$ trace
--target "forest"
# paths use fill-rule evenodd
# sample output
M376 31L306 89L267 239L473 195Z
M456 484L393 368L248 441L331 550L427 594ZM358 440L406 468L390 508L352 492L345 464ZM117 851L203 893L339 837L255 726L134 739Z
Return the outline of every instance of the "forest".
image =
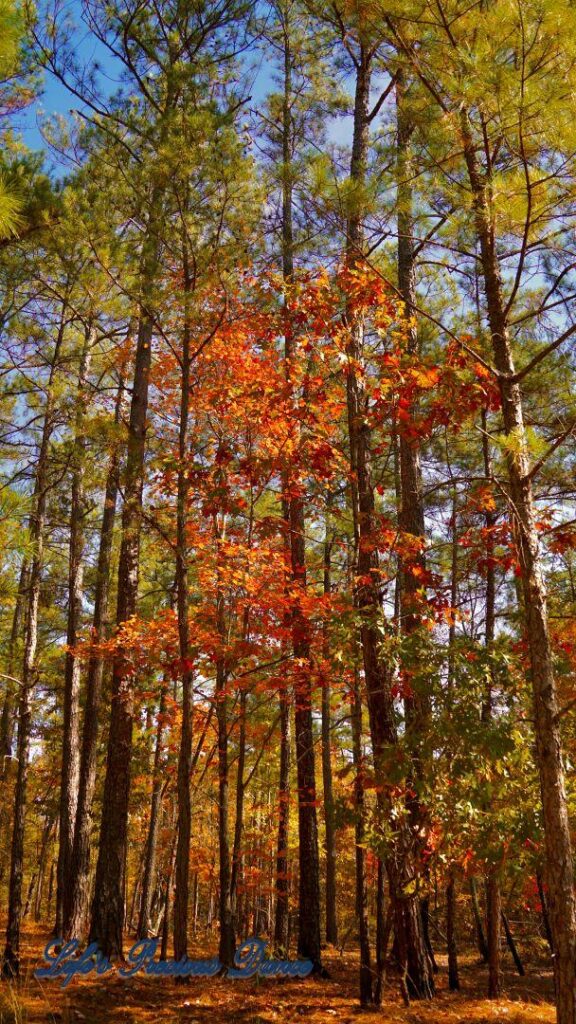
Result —
M571 0L0 0L0 1019L1 1023L272 1024L351 1022L576 1024L576 303L576 8ZM216 978L121 977L135 944L145 942L164 963L217 958ZM233 978L240 945L253 937L273 960L309 961L310 976ZM111 967L66 985L36 973L49 946L73 967L90 945Z

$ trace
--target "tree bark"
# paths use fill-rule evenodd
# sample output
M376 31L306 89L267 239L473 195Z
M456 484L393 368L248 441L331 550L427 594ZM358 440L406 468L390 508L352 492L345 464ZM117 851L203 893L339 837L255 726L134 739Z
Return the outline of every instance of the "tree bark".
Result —
M353 312L347 311L348 337L347 405L352 497L358 583L355 590L355 601L360 617L360 639L362 648L376 779L384 782L386 774L386 747L395 747L398 741L391 688L391 672L381 661L379 627L382 614L378 575L379 559L374 540L374 493L371 477L371 432L367 417L367 400L361 375L356 368L363 364L364 325ZM430 998L434 992L434 983L423 931L417 882L417 869L411 831L405 822L395 826L394 846L387 860L391 899L394 905L396 941L400 959L404 998ZM357 185L365 186L369 135L369 103L372 54L362 43L357 61L352 154L350 176ZM353 269L362 255L363 231L359 210L348 221L347 265ZM379 795L380 815L386 815L386 801L381 790Z
M18 977L20 966L20 936L24 858L25 823L27 799L28 766L32 717L32 695L37 676L36 659L38 636L38 613L44 553L44 535L49 484L48 476L50 443L55 424L55 379L65 332L65 315L62 309L59 328L54 347L46 389L46 400L40 444L36 468L32 513L30 519L30 572L26 608L26 623L22 674L18 707L17 757L18 764L15 787L6 940L2 964L3 977Z
M567 808L553 655L548 626L547 597L538 535L520 386L516 379L496 245L496 236L490 205L489 180L480 173L468 112L463 110L461 122L464 153L472 195L477 236L479 240L486 301L494 361L497 370L505 433L514 442L507 455L512 515L521 574L525 614L525 634L529 652L534 706L536 754L540 780L545 838L547 879L550 897L550 914L556 954L554 961L557 998L557 1017L559 1024L573 1024L576 1020L576 900L574 890L573 857Z
M28 559L23 558L21 565L18 588L16 595L6 661L7 673L10 678L5 678L5 695L0 722L0 755L2 762L0 769L0 778L4 779L7 769L7 762L12 757L15 705L17 698L17 686L15 679L17 668L17 647L21 632L26 601L26 593L28 582Z
M292 583L296 594L291 607L292 647L295 666L294 675L294 731L296 755L298 794L299 867L298 919L299 923L298 955L313 961L315 972L322 972L320 926L320 890L315 765L310 674L311 668L311 650L309 626L298 597L306 592L305 513L297 470L289 467L285 475L285 483L288 488L288 508ZM293 241L293 193L291 171L293 143L292 100L292 60L289 24L284 22L284 77L282 139L283 155L282 236L282 255L283 277L288 290L294 274ZM295 341L288 312L285 318L285 361L287 381L290 386L294 378ZM297 411L296 407L292 429L298 433Z
M331 750L331 691L328 670L324 676L322 688L321 723L322 749L322 764L325 830L326 884L325 898L326 914L326 942L336 946L338 939L338 930L336 900L336 839ZM330 499L328 495L326 510L326 523L324 549L324 593L327 597L331 591L331 542L329 531ZM324 628L325 664L329 665L330 642L327 627Z
M366 870L365 817L366 813L364 783L364 760L362 748L362 705L359 675L355 672L351 698L351 716L353 761L355 774L354 781L355 843L355 878L356 912L358 922L360 955L359 986L360 1003L362 1007L372 1006L374 1002L372 965L368 908L368 892Z
M376 899L376 973L373 994L373 1002L375 1006L381 1006L382 1002L386 968L386 957L388 943L392 926L392 913L393 909L391 903L385 909L385 891L386 871L384 861L379 856L378 861L377 894Z
M175 831L172 846L170 850L167 867L166 880L166 885L163 902L164 906L162 922L162 929L160 959L167 960L170 930L170 902L176 852L177 836L177 831Z
M150 813L142 882L142 891L137 932L137 938L148 938L152 933L152 905L156 880L157 847L161 813L164 784L163 773L163 743L166 707L166 698L168 690L168 680L164 677L160 695L152 773L153 780Z
M178 451L176 577L179 650L182 682L182 722L178 766L177 792L178 802L178 835L175 870L174 937L174 952L177 960L187 956L189 903L189 871L191 832L191 807L190 784L192 754L193 672L189 647L189 609L188 544L187 533L189 478L188 460L191 353L190 303L193 286L185 228L183 228L183 249L184 319L181 366L181 396Z
M48 815L45 820L42 836L41 848L38 863L38 875L34 900L34 921L38 923L41 919L41 909L43 889L45 874L48 850L54 824L54 819Z
M280 757L278 795L278 828L276 862L276 894L274 944L277 951L287 954L288 950L289 905L288 848L290 810L290 700L287 687L283 686L279 694L280 714Z
M79 785L70 873L70 901L63 927L63 937L68 938L81 938L85 934L89 895L91 814L95 785L100 706L104 665L103 657L97 651L89 657L86 676L85 704L80 758ZM109 460L106 481L97 560L92 629L93 642L97 645L106 637L109 621L110 574L119 480L119 469L122 445L116 440ZM118 430L121 421L124 383L121 377L118 386L115 406L114 423Z
M92 328L87 325L80 360L78 380L72 458L68 584L67 647L65 658L62 747L59 819L59 849L58 853L55 934L60 937L63 933L64 922L69 920L71 905L71 871L79 782L79 706L81 662L74 652L82 622L82 605L84 568L83 564L85 541L84 535L86 438L84 428L87 377L89 373L94 340Z
M418 544L411 557L402 559L401 574L400 629L406 638L416 634L421 627L421 601L422 573L425 569L424 543L425 537L425 522L422 483L420 442L417 436L408 436L404 430L398 429L401 496L399 523L402 534ZM418 356L418 340L415 320L416 300L416 261L414 241L413 198L413 166L410 143L413 127L406 100L407 84L403 69L398 69L396 76L397 142L397 254L398 286L404 309L406 348L408 356ZM415 794L407 799L413 835L418 838L414 843L414 856L418 862L418 870L425 874L427 870L421 863L428 827L428 813L418 795L423 786L425 771L420 748L429 731L430 699L427 693L413 690L404 697L406 734L411 750L412 776L409 781L409 790ZM424 940L432 968L436 969L427 923L427 905L425 896L421 901L422 923ZM413 422L417 413L416 403L411 403L405 412Z
M448 883L446 889L447 946L448 962L448 982L450 991L457 991L460 987L458 963L458 954L456 934L456 883L454 866L449 867ZM456 607L458 598L458 499L457 490L454 486L452 498L451 577L450 604L453 611ZM453 613L449 625L448 652L447 689L447 699L448 713L452 713L453 696L455 677L455 663L454 648L456 637L456 621Z
M456 932L456 885L453 871L451 872L446 890L447 924L448 980L450 991L456 991L460 989L457 949Z
M231 966L234 960L235 944L234 918L232 904L231 879L231 864L229 834L229 773L228 750L228 709L227 678L223 657L217 664L217 680L215 697L218 728L219 801L218 806L219 860L219 914L220 930L219 953L220 962L225 966ZM222 600L219 596L219 619L223 616Z
M540 902L542 919L545 933L549 948L552 955L554 954L554 947L548 911L547 901L542 879L541 873L538 871L536 876Z
M238 927L237 901L237 892L242 873L242 863L243 859L242 846L244 819L244 799L246 787L245 775L246 747L246 716L247 694L246 688L242 688L239 697L239 730L237 768L236 791L235 824L232 857L231 888L231 898L236 927ZM246 638L246 629L243 634Z
M122 957L122 933L125 903L125 872L133 724L133 693L134 677L128 652L119 650L115 656L112 673L110 723L99 847L89 939L98 943L104 956ZM141 299L128 434L121 544L119 562L116 625L120 627L135 614L137 606L145 447L153 316L147 302L156 274L158 255L157 221L159 210L159 195L153 195L141 258L140 279Z
M472 907L476 933L479 954L484 963L488 963L488 948L482 922L482 916L479 908L477 891L475 879L472 877L470 880L470 890L472 902Z
M491 865L488 870L486 891L488 965L488 998L499 998L501 991L501 933L500 929L501 911L501 898L499 873L496 865ZM496 518L492 511L488 510L485 515L486 531L486 566L485 623L485 647L489 657L492 651L495 635L496 608L495 569L493 558L494 543L492 533ZM483 723L489 725L492 719L493 703L493 673L490 664L486 675L486 682L481 715ZM487 417L483 411L482 422L482 435L484 470L485 480L490 481L492 474L492 467L487 432ZM490 814L490 805L487 801L486 810Z
M491 869L488 876L486 891L487 919L488 972L488 998L498 998L501 993L501 931L500 927L501 913L501 896L499 879L495 870Z
M525 976L525 970L521 959L506 915L502 909L501 911L501 918L506 938L507 944L515 964L517 972L521 977Z

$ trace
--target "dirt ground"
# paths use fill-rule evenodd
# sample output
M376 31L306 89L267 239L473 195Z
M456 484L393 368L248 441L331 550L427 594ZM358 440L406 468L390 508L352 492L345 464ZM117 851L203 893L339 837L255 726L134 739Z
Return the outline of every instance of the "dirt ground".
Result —
M124 980L112 975L101 978L74 979L67 990L62 991L59 980L37 980L32 973L40 964L42 951L50 935L34 926L23 936L24 970L19 984L0 983L0 1024L175 1024L294 1024L305 1021L309 1024L374 1024L467 1024L546 1024L555 1020L552 977L548 964L527 963L527 976L519 979L505 956L504 996L496 1001L485 1000L486 971L472 955L461 958L461 992L455 995L447 991L445 959L439 956L438 993L434 1002L403 1007L396 980L392 974L387 981L383 1006L375 1012L360 1011L357 1000L357 956L327 949L324 960L331 976L329 980L261 980L193 979L181 985L169 979L136 977ZM195 949L190 956L201 955Z

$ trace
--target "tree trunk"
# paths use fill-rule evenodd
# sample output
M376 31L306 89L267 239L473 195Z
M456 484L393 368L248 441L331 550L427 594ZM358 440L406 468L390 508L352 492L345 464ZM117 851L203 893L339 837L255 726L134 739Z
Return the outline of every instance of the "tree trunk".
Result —
M20 965L20 931L22 908L22 896L26 807L33 690L36 680L36 656L38 637L38 613L44 551L44 534L49 483L48 478L49 448L55 423L54 410L55 394L54 381L64 337L65 325L64 309L62 311L60 325L51 362L46 391L46 401L39 452L37 461L33 500L33 511L30 518L30 574L26 607L26 621L24 651L18 711L17 756L18 765L15 788L6 938L2 967L3 977L18 977Z
M218 823L219 833L219 876L220 880L219 903L219 913L220 931L219 954L220 962L225 966L231 966L234 960L235 948L234 918L232 908L231 879L231 865L229 835L229 775L228 752L228 710L227 679L223 658L217 664L217 681L215 697L218 729L219 799L218 807L219 813ZM222 606L222 600L219 596L218 601ZM219 617L224 613L220 610Z
M549 634L546 592L533 496L529 454L526 442L520 386L516 379L497 252L494 226L490 211L488 183L479 170L468 114L464 109L462 113L462 140L473 200L476 228L480 246L484 285L494 361L498 374L505 432L514 442L507 455L508 472L513 511L512 515L521 574L525 614L525 635L529 652L534 705L536 756L540 779L545 839L547 879L550 897L550 912L556 955L554 961L557 998L557 1017L559 1024L576 1024L576 900L574 890L573 859L566 797L552 647Z
M413 126L406 108L406 85L403 73L398 71L396 77L397 135L397 261L398 287L402 301L405 323L403 334L406 340L406 351L411 356L418 355L418 339L415 321L416 297L416 261L414 240L412 175L414 166L409 152ZM401 629L408 636L420 627L421 620L419 591L422 585L419 576L412 570L425 568L423 545L425 534L424 504L422 486L420 445L418 437L407 437L406 432L398 428L401 502L399 517L400 530L422 544L411 559L402 566ZM407 721L416 731L421 719L429 713L429 701L425 694L416 694L406 702ZM412 419L416 416L417 408L411 404L405 413Z
M287 955L288 946L289 905L288 850L290 807L290 699L285 684L279 693L280 713L280 755L278 801L278 830L276 860L276 896L274 942L275 949Z
M328 669L324 675L322 690L321 723L323 792L324 798L326 872L326 941L336 946L338 939L338 932L336 902L336 855L335 814L333 788L331 749L331 710L330 699L331 693ZM326 509L326 526L324 548L324 593L327 597L331 591L331 543L329 531L330 497L328 495ZM324 657L326 666L329 666L330 641L326 626L324 632Z
M150 814L142 883L142 891L137 934L137 938L148 938L152 933L152 925L151 921L153 896L156 883L156 870L157 848L164 785L163 770L163 740L165 723L164 718L166 710L166 698L168 690L168 680L164 677L161 689L156 732L156 738L152 771L153 778Z
M501 935L500 930L501 908L500 880L497 865L490 865L488 872L486 891L488 965L488 998L499 998L501 991ZM493 560L494 542L492 532L496 519L492 511L488 510L485 515L486 531L486 566L485 625L485 648L490 657L495 637L495 568ZM493 673L490 664L486 675L486 682L481 715L483 723L489 725L492 719L493 689ZM490 481L492 474L492 467L487 432L487 418L483 410L482 421L482 437L485 480ZM490 805L488 801L485 810L490 814Z
M189 901L189 872L191 829L191 807L190 784L192 754L193 672L189 648L189 595L187 527L189 480L188 458L191 351L190 304L193 285L189 262L186 234L183 228L183 249L184 321L181 366L181 397L179 431L179 456L177 494L177 529L176 574L179 651L182 681L182 723L178 765L177 793L178 797L178 835L175 870L174 937L174 952L177 960L187 956Z
M69 885L70 889L69 911L64 923L63 932L64 938L80 938L84 936L89 901L90 842L92 805L95 785L99 718L104 662L100 653L90 655L87 666L84 717L80 758L79 785ZM108 612L110 588L110 574L119 480L119 470L121 445L116 443L111 453L106 480L96 573L92 635L95 645L106 637L109 620ZM124 383L121 377L118 386L115 407L114 423L117 429L121 421Z
M46 867L49 843L51 838L54 821L51 817L47 816L43 830L41 848L38 863L38 876L34 901L34 921L38 923L41 919L41 908L43 889Z
M425 568L424 546L425 534L424 504L422 486L420 442L417 436L408 437L404 430L398 429L401 496L399 524L402 535L418 545L410 559L402 559L401 573L400 630L407 637L417 633L421 627L421 602L422 573ZM406 93L407 87L403 70L399 69L396 76L397 140L397 255L398 287L404 308L406 345L407 355L418 356L418 339L415 321L416 299L416 260L414 242L413 203L413 167L410 144L413 126L407 107ZM420 748L429 731L430 701L428 693L413 691L404 697L406 734L410 746L412 771L408 786L413 795L407 801L414 841L414 854L419 872L427 873L421 862L428 829L428 814L418 795L423 786L425 773ZM424 897L421 906L424 940L432 968L436 969L427 923L427 905ZM414 403L404 410L412 422L418 412Z
M487 905L487 929L488 963L489 978L488 983L488 998L498 998L501 993L501 932L500 928L501 912L501 897L499 880L496 871L491 869L488 876L486 901Z
M351 700L351 716L353 759L355 775L354 786L355 836L355 877L356 913L358 922L360 955L359 989L360 1003L362 1007L370 1006L374 1003L368 908L368 891L366 873L365 811L364 777L364 760L362 748L362 704L358 672L355 672Z
M246 755L246 715L247 691L242 687L239 698L239 733L236 790L236 808L232 860L231 885L231 898L236 927L238 926L237 903L237 891L242 873L242 843L244 819L244 800L246 784L244 776ZM246 629L243 636L246 637Z
M125 901L125 876L133 723L133 694L134 676L130 661L119 649L114 660L112 674L110 724L99 848L89 939L98 943L104 955L122 957L122 935ZM122 522L122 535L118 568L117 627L121 626L135 614L137 606L145 449L153 316L146 304L156 273L158 255L157 224L159 198L156 194L152 199L142 254L140 276L141 298L128 435Z
M453 872L451 872L449 878L446 890L447 924L448 980L450 991L456 991L460 989L457 949L456 932L456 886Z
M525 976L525 970L521 959L513 936L509 924L507 917L503 910L501 912L501 918L504 928L507 944L515 964L517 972L521 977Z
M2 762L0 769L0 779L5 777L9 760L12 755L14 724L14 713L17 696L17 684L15 678L17 670L17 647L22 627L23 614L25 609L28 580L28 559L23 558L21 565L18 587L15 602L6 660L7 674L10 678L5 678L5 695L0 722L0 755Z
M55 871L56 863L54 859L51 862L49 881L48 893L47 902L47 915L49 918L51 911L52 901L54 886Z
M312 701L309 671L310 661L310 645L307 622L301 609L297 607L294 611L292 633L295 664L295 742L297 767L299 842L299 918L298 952L301 957L311 960L317 973L322 973L320 933L320 895L314 742L312 715ZM299 580L301 587L305 588L304 541L301 502L292 503L291 515L292 537L292 562L294 578Z
M374 495L370 466L371 432L367 417L367 400L361 375L356 368L363 362L364 325L353 312L347 311L349 337L348 352L347 395L351 482L358 584L355 593L355 603L360 615L360 636L363 658L376 779L384 781L386 777L385 754L387 747L398 745L391 686L391 672L381 662L379 626L382 614L378 577L378 553L374 541ZM423 932L418 887L413 885L417 874L411 831L407 823L401 822L395 829L394 847L387 861L391 898L394 905L396 939L401 962L402 984L405 997L428 998L434 994L434 984ZM363 186L365 182L369 139L369 99L372 56L362 44L357 64L352 155L350 175L353 182ZM363 233L360 214L357 210L348 223L347 265L353 269L362 253ZM381 790L379 795L380 815L386 815L386 800Z
M385 886L386 874L384 861L379 857L378 864L376 919L376 975L373 996L374 1006L381 1006L386 970L386 962L387 948L391 930L393 909L390 902L385 913Z
M313 739L312 698L310 678L311 662L309 626L298 597L306 591L305 522L304 505L299 486L299 468L288 467L285 477L288 488L288 508L292 581L296 595L291 607L292 627L292 647L295 666L294 677L294 724L298 793L299 861L299 923L298 954L313 961L315 971L321 972L320 903L320 889L314 743ZM294 274L293 246L293 204L291 164L293 146L292 97L292 61L289 26L285 24L284 41L284 90L282 131L283 159L282 254L284 282L288 287ZM297 353L288 311L285 320L285 364L288 384L293 380L293 363ZM292 430L298 432L297 395L293 395L295 407Z
M552 955L554 955L554 947L548 912L547 901L542 879L540 872L537 872L536 876L540 902L542 919L545 933L549 948Z
M470 880L470 890L472 902L472 907L478 946L479 955L484 963L488 963L488 948L484 932L480 910L478 902L478 898L475 879L472 877Z
M162 922L162 929L160 959L166 961L168 954L168 949L170 929L170 901L175 858L176 854L177 832L175 831L168 861L166 881L166 887L164 895L164 909Z
M87 325L79 365L73 447L71 460L72 468L69 549L67 634L67 648L65 658L62 749L59 818L59 848L57 866L57 882L55 935L63 936L64 922L69 920L71 905L71 868L79 783L79 704L81 663L74 651L82 623L84 537L86 438L84 428L87 378L89 373L94 340L93 329Z
M460 987L458 963L458 955L456 935L456 884L454 867L450 865L446 895L448 974L449 989L456 992ZM452 497L451 578L450 606L453 611L456 607L458 596L458 498L456 486L454 487ZM447 695L448 713L452 714L455 668L455 657L454 648L456 637L456 621L453 613L449 625L448 652Z

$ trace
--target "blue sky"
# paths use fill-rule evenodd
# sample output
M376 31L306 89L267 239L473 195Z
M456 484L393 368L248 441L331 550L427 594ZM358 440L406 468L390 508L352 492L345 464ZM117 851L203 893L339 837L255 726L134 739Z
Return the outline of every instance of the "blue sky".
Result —
M65 173L66 166L58 155L51 151L44 140L41 129L42 122L54 115L67 116L72 110L81 108L80 103L51 73L45 72L42 88L36 100L15 119L14 127L21 135L29 149L45 151L47 169L52 169L58 174ZM108 50L87 31L81 20L81 3L77 0L68 0L67 11L76 22L76 29L73 37L75 53L81 64L88 68L97 61L99 67L101 87L104 93L113 93L119 87L118 64ZM272 82L273 71L263 63L259 53L250 54L247 64L254 69L248 80L253 79L251 89L252 105L257 107L264 97L274 86ZM334 143L349 142L350 128L349 118L337 118L330 127L329 136Z
M41 129L42 122L48 116L59 114L67 116L72 109L78 109L82 105L50 72L45 72L41 90L33 104L20 114L14 125L21 135L27 146L35 150L47 148ZM82 5L78 0L70 0L65 6L66 13L75 21L76 28L72 37L74 45L75 56L84 67L88 68L98 62L101 88L104 93L112 93L119 87L118 73L120 65L110 53L86 28L81 19ZM270 87L270 76L265 67L257 66L257 73L252 92L255 101L261 100Z

